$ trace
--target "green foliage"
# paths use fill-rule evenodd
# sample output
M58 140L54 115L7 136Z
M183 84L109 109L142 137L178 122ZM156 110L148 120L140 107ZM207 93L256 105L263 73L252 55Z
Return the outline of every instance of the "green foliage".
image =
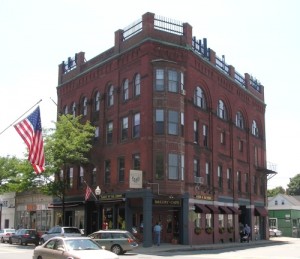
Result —
M273 189L267 190L267 196L269 197L273 197L277 195L278 194L285 194L286 192L284 188L280 186L277 187Z
M300 195L300 174L298 174L292 178L290 178L290 184L289 182L288 187L287 191L289 195Z

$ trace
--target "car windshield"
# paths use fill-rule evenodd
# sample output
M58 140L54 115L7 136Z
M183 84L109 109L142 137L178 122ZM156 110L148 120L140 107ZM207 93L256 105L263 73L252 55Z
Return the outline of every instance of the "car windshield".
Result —
M81 239L75 240L75 239L73 240L66 240L65 242L67 246L68 250L99 250L101 249L98 244L89 239Z

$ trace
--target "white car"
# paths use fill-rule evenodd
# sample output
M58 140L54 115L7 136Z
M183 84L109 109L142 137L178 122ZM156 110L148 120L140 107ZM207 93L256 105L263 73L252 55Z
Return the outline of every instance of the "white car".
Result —
M270 227L269 230L269 236L272 237L282 236L282 231L275 227Z
M14 232L15 234L15 229L4 228L6 229L1 229L0 232L0 239L1 243L3 243L8 242L10 237L11 237Z
M102 248L94 241L87 237L64 237L58 236L60 237L55 237L50 239L42 245L36 247L33 252L33 259L49 258L62 259L95 259L99 258L106 259L119 259L119 256L113 253Z

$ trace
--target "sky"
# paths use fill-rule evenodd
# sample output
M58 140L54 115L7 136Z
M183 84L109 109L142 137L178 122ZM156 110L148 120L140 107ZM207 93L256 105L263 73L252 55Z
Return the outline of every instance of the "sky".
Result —
M299 29L300 19L300 1L296 0L177 0L136 0L118 1L84 0L0 0L0 48L1 52L0 73L0 156L15 156L23 158L26 151L26 146L13 127L14 124L27 116L38 103L41 110L42 125L45 129L53 127L56 119L56 89L58 82L58 65L69 57L73 57L76 52L84 51L87 61L114 46L114 31L125 28L141 18L144 13L149 12L178 21L189 23L193 28L193 34L198 39L207 38L208 46L215 51L218 57L225 56L226 63L234 66L240 74L248 73L258 79L264 87L266 108L266 139L267 161L275 166L276 175L268 180L268 190L280 186L286 188L291 178L300 173L298 161L300 157L300 109L298 105L300 93L299 81L300 57L300 33Z

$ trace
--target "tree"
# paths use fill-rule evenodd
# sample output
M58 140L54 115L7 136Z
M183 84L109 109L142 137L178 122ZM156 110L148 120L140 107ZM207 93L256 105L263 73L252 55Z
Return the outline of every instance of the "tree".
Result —
M270 190L267 190L267 193L268 197L273 197L277 195L278 194L285 194L285 192L286 192L284 188L280 186L279 186L275 188Z
M81 123L81 116L75 117L68 115L60 115L56 124L56 128L48 131L45 137L45 148L46 168L45 172L40 175L44 177L45 185L41 186L43 193L61 198L62 204L62 217L64 221L64 210L65 190L69 187L68 184L66 174L68 168L78 165L87 164L89 160L88 156L89 152L92 147L92 140L96 129L88 121L85 123Z
M290 184L289 182L288 187L287 191L289 195L300 195L300 174L298 174L292 178L290 178Z

